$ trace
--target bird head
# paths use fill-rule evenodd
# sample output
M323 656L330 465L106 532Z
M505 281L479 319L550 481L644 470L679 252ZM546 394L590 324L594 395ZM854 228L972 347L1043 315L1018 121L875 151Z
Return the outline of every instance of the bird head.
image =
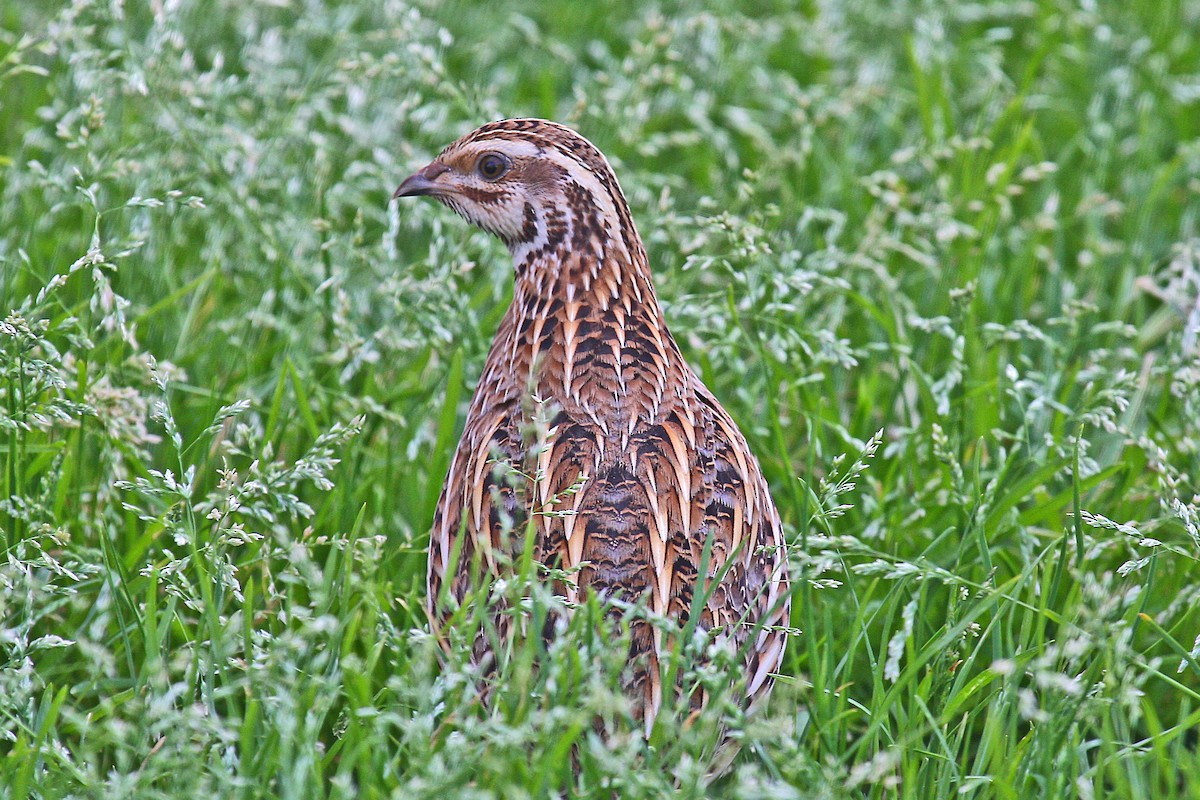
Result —
M517 259L535 252L548 252L567 244L585 248L589 242L603 252L613 244L632 246L637 239L627 205L607 160L595 146L567 127L540 119L512 119L489 123L449 145L435 160L403 181L393 197L430 196L449 207L471 223L503 240Z

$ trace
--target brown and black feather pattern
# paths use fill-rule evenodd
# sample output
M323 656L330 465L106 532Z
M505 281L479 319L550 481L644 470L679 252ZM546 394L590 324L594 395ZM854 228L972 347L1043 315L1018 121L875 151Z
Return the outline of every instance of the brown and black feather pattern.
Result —
M696 596L707 596L697 625L744 652L747 703L766 695L784 651L790 603L782 526L757 463L733 420L686 363L667 328L653 286L645 251L609 163L591 143L566 127L542 120L516 119L487 124L447 147L432 163L404 182L396 195L432 195L474 224L499 236L512 252L515 268L514 298L496 333L432 525L427 582L433 620L445 619L436 601L445 586L460 601L472 583L472 562L494 571L506 532L522 531L532 515L537 538L533 552L544 563L579 569L577 587L562 587L570 601L587 591L646 604L654 613L686 621ZM665 644L654 626L633 622L628 691L648 730L663 700L658 658ZM533 396L549 411L550 425L540 447L532 439ZM496 464L509 463L537 482L527 489L506 477ZM706 575L700 575L706 542L711 542ZM556 503L556 515L534 514Z

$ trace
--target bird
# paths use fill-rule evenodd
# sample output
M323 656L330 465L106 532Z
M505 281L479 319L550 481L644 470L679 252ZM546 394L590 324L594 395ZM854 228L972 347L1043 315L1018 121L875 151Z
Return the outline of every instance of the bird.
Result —
M614 602L642 605L649 613L695 627L739 653L743 706L757 706L770 692L787 644L790 599L785 534L760 466L733 419L686 361L666 324L641 238L611 166L600 150L573 129L546 119L517 118L490 122L449 144L434 160L401 182L393 198L431 197L506 244L514 262L513 297L492 342L434 515L428 552L427 610L435 625L446 623L449 605L463 602L484 572L501 573L504 552L530 545L538 562L576 576L554 584L569 608L590 594ZM665 635L645 618L628 618L630 643L624 689L634 716L649 736L666 695L681 689L664 685ZM486 660L489 642L481 638L476 656ZM542 433L532 433L538 413L543 417ZM510 626L510 614L496 624Z

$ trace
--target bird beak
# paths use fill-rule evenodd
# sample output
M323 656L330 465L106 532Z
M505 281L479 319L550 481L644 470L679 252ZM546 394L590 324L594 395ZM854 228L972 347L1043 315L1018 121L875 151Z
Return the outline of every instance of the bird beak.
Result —
M404 197L436 195L444 192L447 188L436 183L436 179L445 172L449 171L449 167L444 164L434 161L426 167L410 176L402 182L393 195L393 199Z

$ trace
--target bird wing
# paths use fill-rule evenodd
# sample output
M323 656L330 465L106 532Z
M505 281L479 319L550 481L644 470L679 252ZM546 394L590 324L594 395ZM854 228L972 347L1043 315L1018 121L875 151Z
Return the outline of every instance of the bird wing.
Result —
M566 421L559 426L553 444L543 452L541 475L547 485L542 498L554 496L586 474L582 488L568 498L559 498L558 507L568 515L545 521L543 537L548 552L561 554L561 565L579 569L578 585L610 598L644 603L651 612L686 625L696 613L695 625L742 652L746 667L746 691L752 700L766 690L783 654L789 610L782 526L757 463L733 420L696 378L693 395L684 402L668 404L655 422L638 428L618 454L605 456L594 426ZM668 646L661 629L642 620L631 619L631 689L649 728L663 700L659 662Z
M444 583L449 579L451 595L460 603L467 591L479 583L473 579L472 565L479 559L481 568L490 573L497 573L497 555L502 550L509 550L514 546L504 541L507 535L522 531L528 515L520 480L513 477L513 470L520 467L522 449L515 415L497 407L489 413L471 414L452 461L433 521L427 576L427 598L431 608L437 608L434 618L440 620L446 610L438 608Z
M651 607L658 613L686 622L698 611L697 626L734 646L744 657L747 670L747 694L753 699L765 690L782 657L790 608L785 573L786 556L782 526L759 467L735 423L698 379L693 379L695 403L680 404L664 415L661 424L650 429L640 449L643 462L639 470L649 488L648 541L652 555L650 577Z
M429 601L435 605L452 560L457 564L450 577L452 593L459 601L476 581L470 566L476 562L486 572L497 572L495 553L503 547L519 552L519 540L530 512L536 516L536 559L577 572L577 583L560 586L567 599L575 602L587 588L609 598L644 603L652 612L686 624L698 610L697 627L734 646L745 657L747 693L752 700L768 689L783 653L789 609L782 526L757 463L734 422L698 379L692 378L692 395L683 402L667 404L655 423L639 427L619 453L599 436L595 426L559 413L541 449L522 442L518 409L470 415L435 518L429 568ZM666 646L661 629L635 619L631 623L632 690L649 727L662 702L659 662ZM507 477L499 464L519 465L522 474Z

